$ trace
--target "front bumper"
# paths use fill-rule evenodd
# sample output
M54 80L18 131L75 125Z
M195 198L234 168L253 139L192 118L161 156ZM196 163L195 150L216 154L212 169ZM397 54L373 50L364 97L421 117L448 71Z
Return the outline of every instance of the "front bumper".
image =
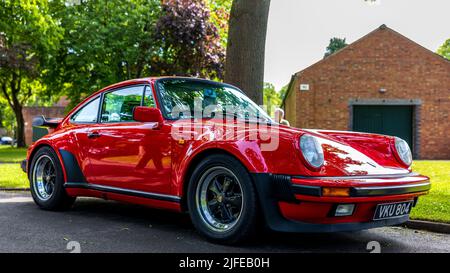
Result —
M424 194L431 188L427 177L414 174L392 177L373 177L317 178L264 174L253 174L253 177L266 223L269 229L276 231L289 232L327 232L350 231L400 224L409 220L408 215L397 218L373 221L372 218L377 204L395 201L417 200L417 196ZM350 188L350 197L328 197L322 195L322 188L327 186L340 186ZM343 217L331 216L330 212L339 204L356 203L355 215Z
M291 177L293 194L316 196L322 196L322 189L324 186L341 187L346 187L350 188L350 197L366 197L383 196L407 194L430 191L431 185L427 178L413 173L411 173L406 175L382 176L363 177L359 176L349 178L347 177L316 177L312 178L304 177ZM339 180L339 184L335 182Z

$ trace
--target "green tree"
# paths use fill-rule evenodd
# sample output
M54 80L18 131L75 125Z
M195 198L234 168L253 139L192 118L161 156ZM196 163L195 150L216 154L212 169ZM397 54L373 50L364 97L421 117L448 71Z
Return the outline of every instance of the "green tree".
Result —
M194 76L206 78L219 79L223 79L223 69L225 58L225 49L221 44L219 32L215 25L211 22L209 8L203 1L181 0L170 0L163 2L161 15L156 24L154 40L160 50L151 60L150 64L152 74L157 75L175 75Z
M5 109L7 109L8 105L6 101L1 97L0 98L0 128L4 128L5 118ZM1 134L0 136L1 138Z
M288 84L284 86L280 89L279 94L281 100L283 100L288 90L289 86L289 84Z
M275 90L275 86L273 84L269 83L264 83L264 89L263 94L264 92L263 101L264 105L266 106L267 112L271 117L273 113L273 112L275 108L280 106L282 99L280 96L280 93Z
M446 40L443 45L441 45L437 51L438 54L449 60L450 60L450 38Z
M160 0L132 0L128 1L114 0L98 0L96 1L82 1L78 4L68 5L61 1L56 1L53 7L55 17L59 18L61 25L65 30L61 48L53 66L52 74L47 83L52 86L52 90L60 90L66 94L73 104L78 103L82 98L99 89L110 84L131 78L138 78L151 73L148 63L156 50L152 34L155 23L159 16L160 10Z
M331 38L328 47L327 45L326 51L324 55L324 59L325 58L336 52L341 49L347 46L346 40L345 38L341 39L342 38L333 37L335 38Z
M229 25L228 25L232 3L232 0L206 0L207 3L211 12L210 18L211 22L215 25L218 30L222 45L225 49L227 45L228 31Z
M2 128L6 129L6 134L9 135L13 135L13 130L15 126L16 122L15 115L14 117L14 113L12 110L9 106L7 101L1 95L0 98L0 128Z
M14 113L16 121L16 135L18 147L25 147L24 130L24 120L22 112L23 106L34 93L35 95L46 90L39 81L49 73L49 65L52 61L53 52L58 48L62 35L62 31L57 21L52 18L49 8L49 2L45 0L25 1L27 0L6 0L0 2L0 93Z
M232 0L207 0L207 2L190 0L132 0L128 1L114 0L100 0L96 1L83 1L77 5L68 5L56 0L53 6L54 14L61 22L61 26L65 29L64 38L59 54L55 60L51 75L46 82L54 90L60 90L68 96L72 104L76 104L84 97L104 86L127 79L153 75L193 75L214 78L220 78L223 70L224 54L220 33L225 31L227 25L226 2ZM210 14L209 7L214 7L214 19Z

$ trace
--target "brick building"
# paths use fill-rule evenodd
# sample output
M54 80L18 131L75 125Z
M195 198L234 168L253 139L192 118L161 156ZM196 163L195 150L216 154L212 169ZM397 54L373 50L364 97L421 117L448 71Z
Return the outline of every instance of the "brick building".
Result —
M384 25L328 57L293 75L282 105L292 126L304 128L315 128L372 132L399 136L409 142L415 158L428 159L450 159L450 61L430 51L388 27Z
M69 102L64 95L59 101L52 106L48 107L36 106L31 106L23 107L22 112L24 118L25 124L25 142L28 147L33 141L33 133L32 122L34 117L43 115L46 117L56 118L65 116L65 110ZM41 129L44 130L46 129Z

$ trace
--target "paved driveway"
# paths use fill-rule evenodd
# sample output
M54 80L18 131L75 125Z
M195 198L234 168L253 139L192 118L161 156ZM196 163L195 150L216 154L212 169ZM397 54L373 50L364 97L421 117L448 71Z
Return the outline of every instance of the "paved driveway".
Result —
M82 252L226 252L230 253L249 252L368 252L367 245L369 241L377 241L381 246L381 252L450 252L450 235L413 230L397 227L379 228L360 232L327 234L283 234L267 233L262 235L260 240L250 245L235 247L217 245L206 242L195 231L187 216L138 206L87 198L79 198L72 210L64 212L49 212L38 209L33 202L29 193L9 193L0 191L0 252L68 252L67 247L69 242L74 241L78 242Z

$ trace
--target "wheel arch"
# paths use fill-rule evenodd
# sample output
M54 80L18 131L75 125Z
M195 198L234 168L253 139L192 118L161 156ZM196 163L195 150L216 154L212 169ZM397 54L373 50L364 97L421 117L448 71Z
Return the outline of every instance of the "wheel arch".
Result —
M186 169L182 178L182 192L180 204L183 211L187 211L187 194L189 182L191 176L196 166L204 159L211 155L220 154L229 156L233 158L240 163L241 163L244 168L250 173L250 171L246 164L238 157L231 152L223 149L217 148L208 148L194 155L188 163Z
M47 147L51 149L57 154L60 161L61 161L61 157L60 159L59 156L57 152L49 143L43 142L34 146L31 151L28 157L27 162L27 170L32 170L31 169L31 164L33 160L34 157L39 150L44 147ZM27 175L29 176L29 171ZM61 164L63 163L61 162L60 162Z
M47 142L42 142L35 144L35 145L32 149L27 159L27 170L32 170L31 169L31 164L35 155L41 148L46 147L50 148L56 155L59 161L60 165L62 169L64 182L68 181L67 180L67 171L61 154L59 150L54 148L51 143ZM29 178L29 171L28 171L27 175Z

